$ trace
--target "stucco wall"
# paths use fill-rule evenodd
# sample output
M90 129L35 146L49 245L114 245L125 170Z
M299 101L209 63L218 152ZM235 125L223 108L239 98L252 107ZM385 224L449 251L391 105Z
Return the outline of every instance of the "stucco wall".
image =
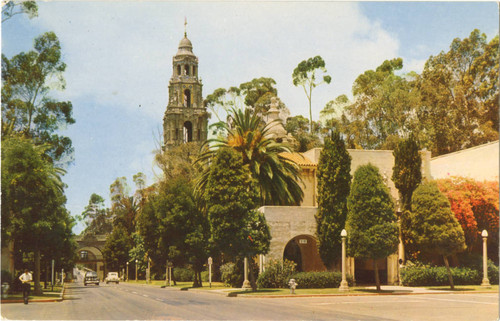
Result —
M499 141L494 141L496 142L489 143L453 153L439 156L431 159L432 176L434 179L445 178L452 176L462 176L472 178L481 181L486 180L495 181L499 181Z
M316 224L314 216L318 208L305 206L301 207L295 206L266 206L259 209L265 216L272 236L270 251L266 256L266 260L273 259L282 260L285 247L290 240L296 236L301 235L309 235L314 237L316 230Z
M359 166L370 163L378 168L381 174L386 180L391 191L391 194L395 200L398 199L398 192L394 184L391 179L394 163L393 150L369 150L347 149L351 157L351 174L352 176ZM428 151L422 151L420 152L422 159L422 173L423 177L430 178L431 176L431 166L430 162L431 158L431 153ZM312 162L318 164L321 151L321 148L315 148L308 151L303 154L306 157ZM309 201L312 196L308 195L303 199L309 202L303 202L304 205L317 205L316 203L312 204ZM303 192L311 193L311 187ZM315 178L314 184L316 188L317 183ZM310 182L309 186L313 184Z

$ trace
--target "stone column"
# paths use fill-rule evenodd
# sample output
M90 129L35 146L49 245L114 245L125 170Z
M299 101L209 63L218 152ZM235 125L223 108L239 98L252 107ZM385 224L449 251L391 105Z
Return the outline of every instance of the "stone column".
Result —
M488 278L487 259L488 259L487 254L487 240L488 234L486 230L482 230L483 246L483 278L481 286L484 287L489 287L491 286Z
M341 232L342 246L342 280L340 284L339 291L349 291L348 282L347 284L346 277L346 256L345 241L347 236L347 232L344 228Z

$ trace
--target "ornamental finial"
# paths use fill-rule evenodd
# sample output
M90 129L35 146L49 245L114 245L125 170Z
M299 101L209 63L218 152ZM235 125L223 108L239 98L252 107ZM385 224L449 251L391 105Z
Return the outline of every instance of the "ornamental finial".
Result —
M185 23L184 21L185 30L184 35L187 39L187 19L185 16Z

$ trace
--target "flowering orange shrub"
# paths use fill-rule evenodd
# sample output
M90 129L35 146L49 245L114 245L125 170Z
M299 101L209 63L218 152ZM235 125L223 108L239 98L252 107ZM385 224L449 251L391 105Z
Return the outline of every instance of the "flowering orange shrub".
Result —
M469 178L461 177L453 177L449 178L436 180L440 191L446 195L451 205L451 208L464 230L468 252L477 251L481 251L481 233L483 229L487 230L489 235L488 240L489 256L498 254L499 206L499 182L489 181L480 182Z

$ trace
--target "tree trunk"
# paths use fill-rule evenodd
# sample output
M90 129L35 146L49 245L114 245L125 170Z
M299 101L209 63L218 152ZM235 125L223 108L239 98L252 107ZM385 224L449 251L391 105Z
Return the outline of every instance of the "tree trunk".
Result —
M200 272L196 272L198 273L199 285L201 287L203 287L203 283L201 275L201 271L198 271Z
M448 259L446 255L443 255L445 265L447 269L448 275L449 280L451 289L454 290L454 286L453 279L449 265Z
M376 287L377 291L381 291L380 280L379 276L378 267L376 259L374 259L374 269L375 277Z
M198 273L196 270L194 273L194 279L193 286L194 288L199 287L200 287L200 285L198 279Z
M37 246L37 248L35 250L35 258L34 285L34 294L37 295L42 295L43 293L40 283L40 251Z

